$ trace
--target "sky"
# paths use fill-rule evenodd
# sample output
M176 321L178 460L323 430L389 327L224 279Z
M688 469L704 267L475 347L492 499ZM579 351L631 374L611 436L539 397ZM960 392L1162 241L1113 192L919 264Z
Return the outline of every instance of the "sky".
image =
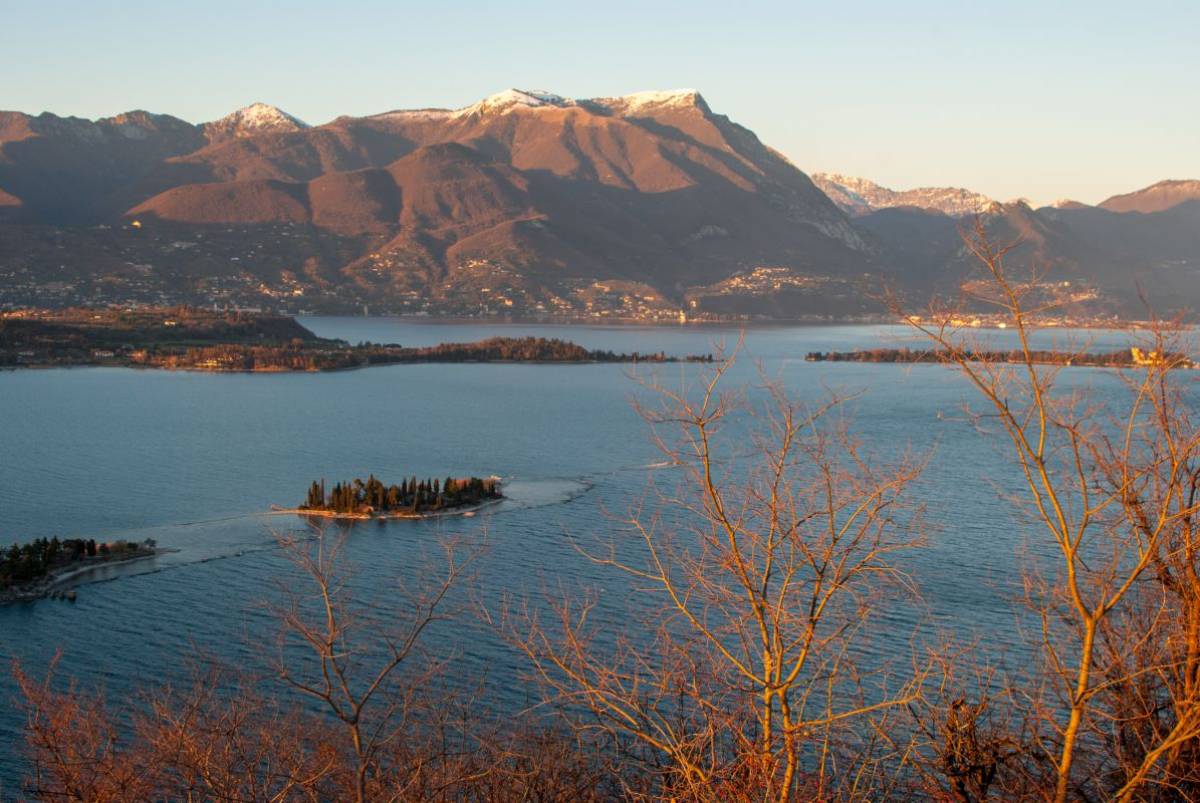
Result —
M96 118L140 108L202 123L255 101L269 102L312 124L399 108L460 107L505 88L541 89L576 98L617 95L648 89L698 88L712 109L749 128L807 172L828 171L869 178L892 188L959 185L1002 200L1024 197L1041 204L1065 198L1094 202L1168 178L1200 178L1200 2L903 0L779 1L589 2L443 0L439 2L205 0L0 0L0 109Z

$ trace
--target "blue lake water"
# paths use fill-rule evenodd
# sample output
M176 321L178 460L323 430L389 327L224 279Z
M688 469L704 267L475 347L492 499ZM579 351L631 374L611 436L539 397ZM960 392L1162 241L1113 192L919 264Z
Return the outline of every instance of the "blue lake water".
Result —
M114 568L79 587L76 604L49 600L0 607L0 797L11 794L20 775L18 714L7 666L16 657L36 671L61 649L61 673L104 687L110 699L121 701L137 686L175 677L197 649L248 664L260 657L276 630L260 604L286 569L271 531L301 527L295 518L263 515L274 504L295 504L313 478L479 475L500 474L510 498L485 515L436 521L373 523L355 528L347 544L358 587L381 602L435 557L437 539L455 536L487 543L468 591L487 602L576 584L599 590L599 622L619 624L630 594L622 578L583 559L571 543L591 544L615 531L611 515L623 513L645 493L648 481L672 482L630 401L640 392L626 365L413 365L324 374L223 375L117 369L76 369L0 372L0 544L42 536L153 539L171 551L144 563ZM1022 525L1002 513L997 493L1017 486L1006 456L959 413L970 389L950 368L804 362L808 351L895 345L908 335L898 327L759 327L749 330L730 385L757 382L757 363L801 396L817 399L829 388L862 392L853 404L856 431L865 443L891 455L909 447L933 454L919 487L932 526L928 546L909 559L924 596L922 628L951 627L981 633L1002 652L1011 639L1012 617L1005 599L1025 536ZM737 342L737 329L682 327L623 328L473 323L429 323L377 318L307 318L303 322L319 334L352 340L423 345L503 334L566 338L591 348L676 354L709 353L717 341ZM521 661L472 616L438 635L479 678L487 675L497 709L521 704L529 693L520 685ZM1112 373L1073 368L1068 381L1107 391L1118 384ZM653 369L666 384L684 382L697 367L668 365ZM1118 333L1088 333L1098 349L1124 342ZM905 634L918 614L896 608Z

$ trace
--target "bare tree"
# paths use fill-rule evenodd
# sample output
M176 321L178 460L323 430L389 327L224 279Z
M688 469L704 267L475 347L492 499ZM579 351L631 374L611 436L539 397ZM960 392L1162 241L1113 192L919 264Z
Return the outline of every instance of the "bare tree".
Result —
M1036 620L1043 675L1022 680L1010 698L1034 710L1039 726L1032 729L1020 771L1037 795L1062 803L1073 796L1123 799L1191 799L1197 792L1197 739L1200 735L1200 698L1197 694L1200 621L1195 535L1200 438L1174 376L1184 359L1174 326L1152 324L1137 368L1124 373L1125 391L1114 400L1060 386L1063 366L1038 364L1033 341L1042 316L1057 305L1037 276L1022 281L1010 275L1004 260L1018 244L997 245L990 240L982 218L963 237L983 267L985 280L971 298L999 315L1018 341L1010 361L981 358L972 336L956 325L957 311L936 311L926 318L905 315L910 324L934 342L984 399L988 422L1000 422L1023 480L1025 509L1053 551L1038 550L1026 567L1025 598Z
M352 758L348 789L350 798L359 803L368 800L400 800L409 797L408 783L416 783L431 756L409 753L409 767L398 767L393 760L405 752L398 743L414 730L429 725L414 717L419 712L428 712L426 692L440 667L437 661L430 661L417 672L411 665L420 638L434 622L448 617L447 596L471 560L453 543L443 544L444 570L424 587L399 590L396 595L405 601L398 610L372 613L364 606L355 606L348 589L346 568L341 556L346 534L332 536L321 527L310 540L281 536L278 540L292 561L311 582L307 591L299 591L289 584L283 584L285 603L274 608L282 626L276 663L277 676L290 688L318 702L341 730ZM385 754L393 761L380 761Z
M651 385L662 405L642 410L665 457L682 472L678 489L654 491L651 505L635 510L624 523L636 544L614 543L610 551L588 557L627 576L649 610L646 631L615 638L590 624L595 598L557 602L553 622L531 613L509 619L508 632L529 656L537 674L562 703L591 712L591 725L621 745L619 774L658 778L652 792L627 786L628 795L694 800L809 799L867 795L882 741L872 738L880 719L916 698L924 670L910 671L894 689L886 684L883 665L870 665L869 637L879 635L878 602L885 590L901 596L913 590L891 558L919 541L919 511L907 503L905 494L922 465L908 455L890 462L865 453L839 416L846 399L834 396L814 408L790 398L778 382L764 380L757 402L721 391L721 383L733 361L723 359L693 392Z

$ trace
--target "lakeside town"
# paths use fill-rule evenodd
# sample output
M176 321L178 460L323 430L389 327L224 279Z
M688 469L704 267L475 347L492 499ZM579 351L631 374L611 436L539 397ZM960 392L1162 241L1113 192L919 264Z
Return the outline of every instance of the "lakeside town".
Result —
M17 250L0 258L0 315L44 308L158 308L185 305L217 311L234 310L284 315L329 314L366 314L479 320L651 324L788 322L803 323L884 323L897 319L873 298L889 281L883 274L837 275L780 264L750 264L717 281L676 287L669 293L643 280L555 277L553 282L535 282L499 258L472 258L456 267L453 278L431 281L409 278L397 284L407 265L393 252L371 252L354 264L356 281L332 280L321 273L309 252L315 250L340 251L348 246L337 236L294 223L241 227L210 227L201 232L162 223L136 220L46 232L36 227L20 228L26 234L7 247ZM1114 325L1120 318L1088 282L1061 280L1052 285L1059 313L1051 317L1057 326L1082 328ZM985 326L993 317L981 311L969 319ZM87 260L62 260L62 253L89 253Z

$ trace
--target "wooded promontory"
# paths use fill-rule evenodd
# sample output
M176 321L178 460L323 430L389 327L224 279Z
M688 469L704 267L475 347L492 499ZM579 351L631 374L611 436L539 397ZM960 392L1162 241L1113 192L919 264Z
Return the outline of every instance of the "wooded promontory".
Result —
M222 312L185 307L129 310L87 309L22 311L0 315L0 367L117 366L224 372L271 372L340 370L388 364L429 363L664 363L681 361L664 353L621 353L600 349L589 349L561 339L534 337L494 337L474 342L411 347L395 344L357 343L319 337L290 317L256 312ZM711 362L712 355L683 357L687 362Z
M995 350L968 350L960 353L967 362L1006 363L1024 363L1028 361L1041 365L1118 368L1147 367L1194 368L1198 365L1185 354L1174 352L1163 353L1132 347L1127 349L1098 353L1046 350L1032 350L1027 353L1020 350L1005 351ZM955 355L940 349L882 348L840 352L811 352L806 355L806 360L814 362L922 363L955 363Z

